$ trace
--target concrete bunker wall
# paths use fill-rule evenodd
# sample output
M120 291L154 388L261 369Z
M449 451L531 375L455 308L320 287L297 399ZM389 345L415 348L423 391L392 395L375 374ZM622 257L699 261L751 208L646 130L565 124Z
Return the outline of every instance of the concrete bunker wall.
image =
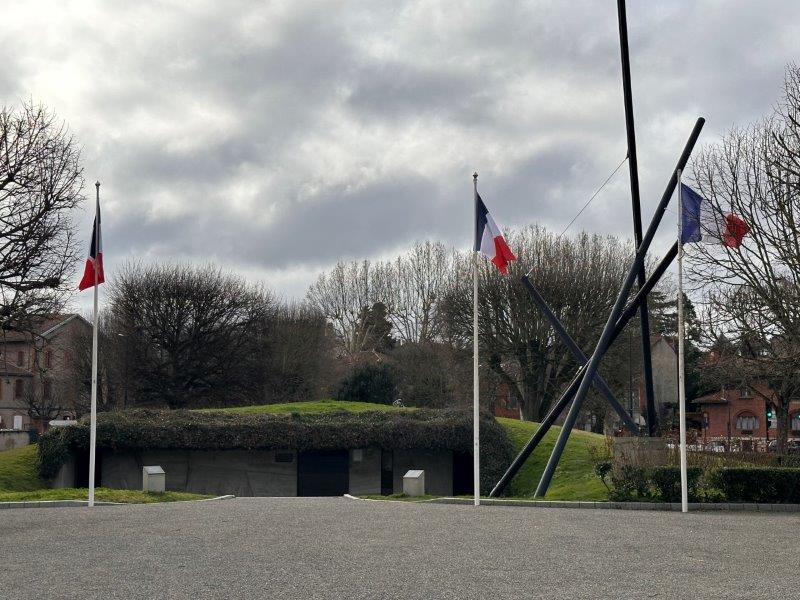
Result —
M99 481L103 487L126 489L142 489L142 467L146 465L160 465L166 471L166 490L220 495L229 494L240 496L297 496L297 451L249 450L216 450L212 451L182 450L113 451L101 450ZM397 450L392 452L392 487L394 493L402 493L402 476L410 469L426 470L426 493L437 495L451 495L453 491L453 453L449 451ZM354 495L381 494L381 467L383 452L379 447L349 450L349 492ZM67 486L69 474L65 472L53 483L57 486Z

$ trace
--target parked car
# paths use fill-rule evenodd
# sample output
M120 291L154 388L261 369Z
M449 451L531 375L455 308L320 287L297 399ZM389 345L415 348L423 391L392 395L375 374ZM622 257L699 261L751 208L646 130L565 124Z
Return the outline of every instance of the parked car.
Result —
M786 453L794 455L795 454L800 454L800 439L788 439L787 442ZM777 452L777 440L771 440L768 445L768 452Z
M705 447L705 451L718 452L725 452L726 448L724 441L715 440L707 443Z

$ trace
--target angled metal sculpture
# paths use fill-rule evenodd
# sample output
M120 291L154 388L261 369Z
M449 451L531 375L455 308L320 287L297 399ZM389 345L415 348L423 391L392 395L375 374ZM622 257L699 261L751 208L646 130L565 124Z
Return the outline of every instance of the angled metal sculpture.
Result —
M634 237L637 250L642 246L642 228L636 144L633 109L630 62L625 0L617 0L624 106L627 140ZM650 339L649 311L646 296L639 309L642 352L642 371L644 382L646 402L646 420L649 436L655 436L658 428L657 415L655 408ZM637 274L638 289L642 289L646 279L644 262Z
M704 118L699 118L696 123L672 173L640 248L637 253L628 275L618 295L617 300L593 354L588 363L580 367L570 384L542 421L538 429L495 486L489 496L495 497L501 494L574 396L574 401L535 494L542 497L549 486L550 481L589 386L594 378L602 356L639 309L643 301L652 290L677 256L677 241L670 249L630 303L624 308L625 303L637 274L676 186L676 169L685 167L705 122Z
M590 386L595 385L635 435L639 429L596 372L602 357L627 324L638 312L640 316L642 349L648 433L655 436L658 426L653 391L649 317L647 297L678 254L677 241L670 249L648 279L645 272L645 260L647 252L676 186L676 171L685 167L705 122L703 118L698 119L678 160L646 233L642 235L641 213L631 83L625 0L617 0L624 101L634 233L636 248L635 257L592 355L587 359L546 304L527 275L522 280L533 301L548 320L580 366L566 390L544 418L539 428L512 463L491 492L491 497L500 495L570 402L573 401L536 491L536 496L544 496ZM635 280L639 291L632 301L625 306Z
M551 324L564 345L582 368L589 360L581 349L569 334L547 304L527 275L521 278L532 300L536 304L540 311ZM634 435L639 435L639 427L625 409L623 405L616 399L613 393L601 376L597 375L594 380L593 384L606 399Z

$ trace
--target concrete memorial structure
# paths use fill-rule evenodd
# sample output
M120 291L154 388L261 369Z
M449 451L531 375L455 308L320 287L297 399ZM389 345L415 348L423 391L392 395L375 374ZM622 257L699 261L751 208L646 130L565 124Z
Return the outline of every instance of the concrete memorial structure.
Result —
M217 495L258 496L302 496L385 495L404 492L403 476L411 470L424 471L424 493L435 495L472 494L471 415L463 410L426 410L292 415L140 410L101 413L98 418L95 480L99 486L122 489L149 489L148 480L156 475L145 470L156 465L163 470L164 489ZM85 487L88 479L87 441L90 433L86 419L68 427L52 427L40 440L44 458L40 474L55 487ZM511 459L511 444L503 428L486 413L482 417L483 458L487 477L498 476Z
M427 494L450 496L454 493L454 455L452 451L435 451L415 450L389 451L371 447L360 449L333 451L327 453L262 450L222 450L212 451L190 450L114 451L102 449L99 454L99 486L119 489L142 489L146 491L165 491L147 488L144 470L157 463L163 470L164 490L222 495L229 494L240 496L322 496L350 494L357 495L374 495L405 492L404 475L413 467L428 473ZM54 487L72 487L81 484L74 460L64 464L53 483Z

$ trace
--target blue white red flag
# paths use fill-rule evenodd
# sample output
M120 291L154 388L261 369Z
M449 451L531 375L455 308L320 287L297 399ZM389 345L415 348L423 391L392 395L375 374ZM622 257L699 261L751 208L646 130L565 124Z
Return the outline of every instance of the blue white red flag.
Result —
M681 244L696 242L712 243L719 243L731 248L738 248L742 243L744 236L749 232L750 228L746 222L733 213L724 213L715 209L708 200L704 198L685 184L681 184L682 225L681 236Z
M474 250L483 254L495 265L502 274L507 274L507 264L517 259L510 249L497 225L488 211L480 196L477 194L477 217L475 243Z
M102 235L100 227L100 209L98 200L96 208L96 214L93 228L89 254L86 261L84 273L79 285L79 291L84 290L104 282L103 258L102 249Z

